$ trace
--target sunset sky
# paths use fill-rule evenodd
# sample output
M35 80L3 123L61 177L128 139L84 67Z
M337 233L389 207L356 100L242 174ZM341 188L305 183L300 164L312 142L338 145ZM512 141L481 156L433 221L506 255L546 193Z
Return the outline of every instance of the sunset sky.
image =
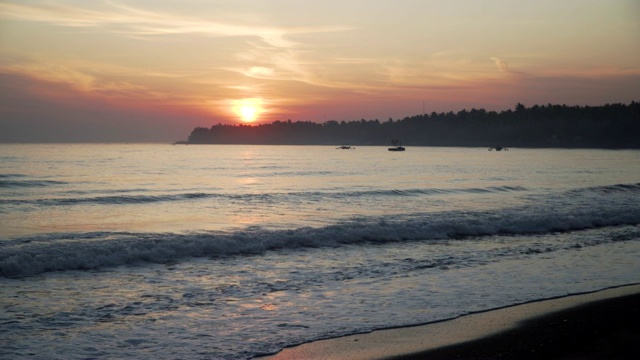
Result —
M0 0L0 142L58 141L183 141L194 127L225 123L269 123L276 120L309 121L401 118L423 113L479 108L498 111L513 108L518 101L528 106L540 104L597 105L640 101L640 0L542 0L530 1L494 0L322 0L180 0L93 1L79 0Z

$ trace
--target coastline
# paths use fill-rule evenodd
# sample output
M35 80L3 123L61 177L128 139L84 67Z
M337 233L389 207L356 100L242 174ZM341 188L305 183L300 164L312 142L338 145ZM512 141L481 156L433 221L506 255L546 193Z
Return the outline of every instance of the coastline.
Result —
M636 344L640 334L640 283L601 290L594 292L531 302L467 315L444 321L415 326L378 330L373 332L311 342L288 348L274 355L259 358L273 360L314 359L347 359L351 360L380 359L408 360L423 359L541 359L623 359L640 358L640 345Z

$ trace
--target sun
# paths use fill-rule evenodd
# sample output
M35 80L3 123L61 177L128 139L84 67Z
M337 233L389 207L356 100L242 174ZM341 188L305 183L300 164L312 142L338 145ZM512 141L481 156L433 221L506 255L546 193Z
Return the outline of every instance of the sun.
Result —
M232 110L239 118L242 122L247 123L255 122L263 111L262 104L263 102L261 98L246 98L233 101Z
M257 114L257 110L255 107L251 106L242 106L240 109L240 115L243 122L252 122L256 120Z

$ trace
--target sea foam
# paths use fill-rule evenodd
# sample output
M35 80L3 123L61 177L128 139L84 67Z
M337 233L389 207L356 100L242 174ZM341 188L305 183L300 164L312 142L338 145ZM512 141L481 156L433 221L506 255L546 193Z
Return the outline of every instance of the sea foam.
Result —
M241 254L259 254L269 250L290 249L305 247L335 247L347 244L434 240L481 238L486 236L540 234L556 232L565 232L611 226L640 224L640 206L632 202L626 205L608 206L604 204L587 208L555 207L550 202L545 206L516 208L485 211L449 211L437 213L414 214L387 218L383 217L357 218L324 227L305 227L287 230L272 230L259 227L253 227L231 232L155 233L107 232L71 233L57 233L11 239L0 242L0 275L7 277L31 275L53 271L94 269L142 262L165 263L189 257L206 257L229 256ZM626 187L613 187L609 190L622 189ZM600 239L601 243L615 239Z

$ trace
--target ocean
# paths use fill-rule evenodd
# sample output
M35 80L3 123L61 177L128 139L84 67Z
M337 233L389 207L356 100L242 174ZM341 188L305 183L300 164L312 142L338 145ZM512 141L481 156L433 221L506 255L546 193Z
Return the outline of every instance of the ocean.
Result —
M427 323L520 303L640 282L640 150L514 149L498 152L480 148L408 147L405 152L388 152L386 147L360 147L346 151L329 146L171 145L159 144L0 144L0 359L248 359L300 343L385 328Z

